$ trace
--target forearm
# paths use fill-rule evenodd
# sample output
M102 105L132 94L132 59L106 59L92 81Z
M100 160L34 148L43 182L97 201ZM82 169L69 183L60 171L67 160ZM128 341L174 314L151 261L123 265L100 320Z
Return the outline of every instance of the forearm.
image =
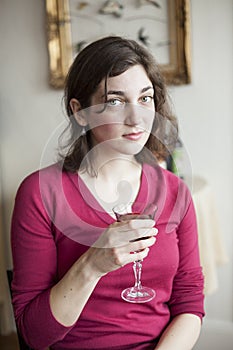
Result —
M174 318L165 330L162 335L158 344L155 349L158 350L171 350L175 349L184 350L191 350L195 344L199 336L201 327L201 321L199 317L193 314L180 314Z
M67 327L72 326L77 320L83 309L94 289L100 278L96 272L92 268L91 264L88 263L88 259L87 254L84 254L71 268L61 280L51 289L50 298L50 306L53 314L56 320L63 325Z

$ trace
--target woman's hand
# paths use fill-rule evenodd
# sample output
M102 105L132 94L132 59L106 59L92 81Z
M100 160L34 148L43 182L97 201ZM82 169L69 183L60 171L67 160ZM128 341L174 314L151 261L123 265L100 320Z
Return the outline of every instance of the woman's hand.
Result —
M149 249L155 242L156 238L154 237L158 231L154 226L155 222L150 219L136 219L128 221L115 222L106 229L92 247L91 247L78 259L59 282L51 289L50 300L51 309L54 316L59 322L66 326L73 325L77 320L84 307L100 278L109 272L117 269L124 265L132 262L135 260L142 260L148 255Z
M155 350L171 350L175 349L184 350L192 350L199 336L201 328L201 319L197 315L185 313L175 316L164 331L161 337L159 342L155 348Z
M149 248L155 243L158 230L153 227L155 224L154 220L148 219L135 219L127 221L115 222L106 229L95 243L86 253L87 262L89 262L96 273L100 276L102 276L109 272L117 269L136 260L142 260L149 254Z

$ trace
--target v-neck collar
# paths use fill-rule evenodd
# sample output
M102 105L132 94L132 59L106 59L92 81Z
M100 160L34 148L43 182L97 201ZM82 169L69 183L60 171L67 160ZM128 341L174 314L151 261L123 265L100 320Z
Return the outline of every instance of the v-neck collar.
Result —
M111 224L115 221L113 217L104 209L99 201L95 197L88 187L82 179L78 173L74 174L69 173L69 175L80 194L83 199L83 204L87 206L88 210L86 211L87 215L84 221L88 222L88 213L90 210L94 211L101 221L104 221L107 225ZM139 189L136 197L134 203L145 201L146 203L148 200L148 195L149 191L147 177L145 174L145 167L143 164L141 173L140 184Z

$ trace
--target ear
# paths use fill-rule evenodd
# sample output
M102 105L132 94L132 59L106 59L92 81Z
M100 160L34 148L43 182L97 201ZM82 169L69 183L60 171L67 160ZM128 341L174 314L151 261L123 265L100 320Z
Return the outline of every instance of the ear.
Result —
M74 116L77 122L80 126L86 126L88 124L86 120L85 115L84 117L81 111L81 105L79 101L76 99L74 98L70 100L70 107L72 110Z

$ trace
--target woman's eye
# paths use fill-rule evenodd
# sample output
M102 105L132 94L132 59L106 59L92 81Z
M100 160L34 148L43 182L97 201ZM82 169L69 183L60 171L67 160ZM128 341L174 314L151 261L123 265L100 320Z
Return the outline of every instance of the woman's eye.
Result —
M153 96L143 96L141 99L143 103L148 103L152 102L153 98Z
M107 101L107 105L112 106L119 106L123 104L123 102L121 100L117 99L111 99Z

